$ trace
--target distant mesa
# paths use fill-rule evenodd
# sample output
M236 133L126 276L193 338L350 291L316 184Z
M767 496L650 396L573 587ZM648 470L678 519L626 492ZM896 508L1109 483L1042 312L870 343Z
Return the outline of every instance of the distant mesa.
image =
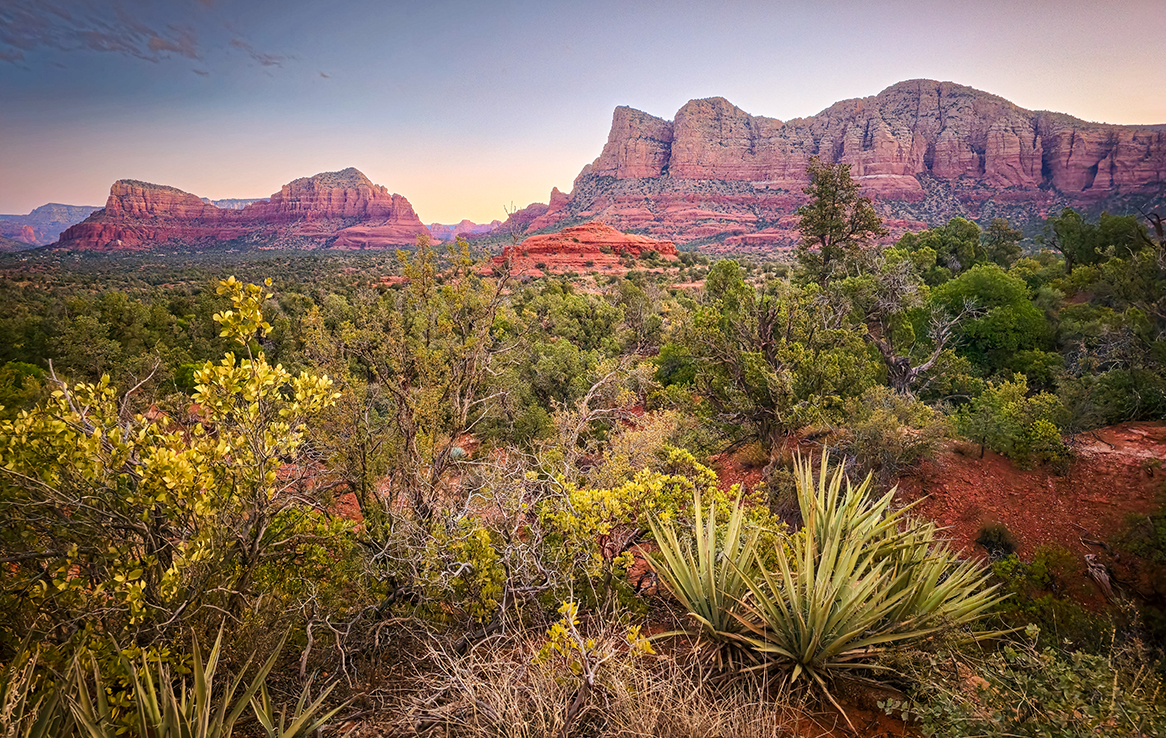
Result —
M54 203L50 203L34 209L27 215L0 215L0 237L23 245L19 247L8 244L3 249L11 251L28 249L55 242L62 232L71 226L82 221L95 211L99 210L101 206L80 206Z
M663 259L673 261L679 257L673 242L622 232L601 222L590 222L565 228L559 232L532 236L518 244L505 247L502 254L494 258L495 263L501 265L509 261L512 273L519 276L576 271L625 272L626 268L621 263L621 257L642 258L653 252Z
M618 229L629 229L714 250L768 249L791 246L796 237L796 208L805 202L806 166L811 156L846 164L888 222L893 234L942 223L957 215L978 221L1005 216L1018 225L1030 224L1065 206L1124 213L1166 202L1166 126L1129 126L1089 123L1060 113L1027 111L1000 97L950 82L915 80L895 84L872 97L840 101L815 116L784 121L748 114L721 97L689 101L668 121L628 107L616 107L609 136L598 158L583 168L567 196L555 189L548 204L536 203L512 215L503 229L511 233L536 233L581 220L600 219Z
M478 224L466 219L464 219L455 225L448 225L436 223L431 223L428 227L433 239L437 242L451 241L460 236L470 238L487 234L495 230L503 223L499 219L486 224Z
M119 180L113 184L105 207L64 232L50 248L100 251L147 250L161 247L200 248L233 245L243 248L300 248L377 249L414 244L418 235L430 235L405 198L371 182L355 167L294 180L266 199L247 202L240 207L220 207L197 196L172 187L133 180Z
M204 197L200 199L205 203L213 205L218 208L223 209L240 210L253 203L264 200L266 198L232 198L213 200Z

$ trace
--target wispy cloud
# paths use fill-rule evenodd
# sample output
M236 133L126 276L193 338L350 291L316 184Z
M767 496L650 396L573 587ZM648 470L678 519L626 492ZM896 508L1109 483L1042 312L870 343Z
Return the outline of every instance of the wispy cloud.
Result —
M111 3L98 0L0 0L0 61L23 66L33 59L30 54L40 51L70 52L89 51L117 54L152 62L178 57L202 61L205 54L195 27L211 21L221 29L213 0L156 6L133 0L115 0ZM256 63L264 67L283 67L290 57L258 50L236 30L229 42L230 47L244 52ZM153 11L162 6L167 23L146 21L159 18ZM222 48L212 41L207 48L211 50Z
M283 56L259 52L247 42L239 38L233 38L230 42L231 46L245 52L254 60L263 66L270 67L282 67L287 58Z
M154 52L172 52L191 59L199 59L197 39L194 29L184 26L168 26L169 30L175 35L171 38L164 38L157 36L151 37L148 44L149 49Z
M8 0L0 6L0 60L14 62L24 58L24 53L44 49L63 51L86 50L121 54L150 61L158 61L172 54L198 60L199 50L197 36L193 28L185 25L172 25L156 29L138 20L122 6L116 4L110 13L108 6L97 6L88 2L72 3L68 7L50 0Z

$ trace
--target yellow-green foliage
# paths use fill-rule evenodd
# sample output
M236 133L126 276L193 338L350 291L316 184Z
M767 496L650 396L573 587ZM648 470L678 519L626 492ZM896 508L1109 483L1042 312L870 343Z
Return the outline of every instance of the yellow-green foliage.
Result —
M549 663L557 658L564 660L571 671L577 675L581 674L584 662L601 662L609 659L616 654L610 649L603 649L595 638L584 638L579 632L578 603L571 601L564 601L558 610L561 616L546 632L546 640L535 656L534 663ZM641 627L637 624L629 627L625 637L629 653L634 656L655 654L650 641L640 634Z
M587 473L588 481L596 486L614 486L630 478L639 470L660 467L668 455L668 441L678 427L677 413L664 411L647 414L637 422L616 428L610 437L599 463Z
M698 491L706 506L724 515L735 506L739 491L736 487L726 492L718 488L716 473L697 462L688 451L672 448L664 465L665 471L644 469L623 483L609 488L582 488L567 483L562 494L547 499L540 508L540 521L552 540L552 549L558 548L564 566L575 569L579 576L590 581L616 572L624 574L633 561L629 546L647 532L651 518L667 523L675 520L691 525L692 502ZM750 519L759 522L768 518L768 509L756 504L749 506Z
M206 616L218 608L243 613L252 601L253 581L261 565L296 559L307 539L301 535L276 536L272 524L280 513L296 505L283 466L301 447L306 419L333 401L329 377L306 372L296 376L251 350L250 339L270 328L262 319L261 304L271 294L233 279L220 282L219 291L231 298L234 307L215 316L226 335L242 346L246 359L231 354L198 370L195 397L199 422L185 429L165 417L130 416L106 377L96 384L60 385L48 403L0 424L0 515L5 521L0 547L18 562L0 571L0 641L14 642L34 633L38 639L60 627L81 641L102 630L131 642L127 630L146 642L191 617Z
M480 519L467 517L450 522L448 529L443 521L431 523L431 533L425 543L425 554L421 562L418 580L425 600L429 603L439 603L447 609L430 609L429 616L446 620L451 614L454 621L464 621L467 616L478 621L488 620L498 611L507 575L496 544Z

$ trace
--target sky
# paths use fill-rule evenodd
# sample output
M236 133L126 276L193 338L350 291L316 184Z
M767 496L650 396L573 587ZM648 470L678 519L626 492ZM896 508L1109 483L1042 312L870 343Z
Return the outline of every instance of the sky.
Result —
M786 120L816 114L838 100L873 95L898 81L921 78L958 82L1004 97L1026 109L1062 111L1087 120L1123 124L1166 124L1166 69L1159 44L1164 0L759 1L677 2L582 0L363 0L0 0L0 213L21 214L48 202L103 206L113 181L125 178L170 185L211 199L268 197L291 179L353 166L391 191L406 196L424 223L503 220L507 209L547 199L552 186L567 192L581 168L599 156L616 106L627 105L670 120L687 100L721 95L749 113Z

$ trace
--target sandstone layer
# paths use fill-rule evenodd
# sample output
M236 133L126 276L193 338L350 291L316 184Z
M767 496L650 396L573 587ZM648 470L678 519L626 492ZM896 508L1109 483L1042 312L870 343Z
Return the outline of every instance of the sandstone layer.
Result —
M475 223L466 218L458 223L451 225L432 223L427 226L435 242L451 241L460 236L470 238L494 231L502 224L498 219L486 224Z
M531 236L519 244L505 247L502 254L493 260L498 265L510 263L512 273L516 275L535 275L546 272L585 271L621 272L626 270L620 261L624 256L636 259L645 257L654 252L660 258L671 261L679 258L673 242L622 232L601 222L590 222L566 228L559 232Z
M57 240L62 232L71 226L80 222L100 208L99 206L81 206L53 203L49 203L33 210L27 215L0 215L0 236L24 243L27 248L48 244Z
M811 157L850 165L851 173L891 223L892 232L940 224L957 215L977 220L1006 216L1019 225L1030 224L1064 205L1124 212L1166 202L1166 126L1123 126L1087 122L1059 113L1027 111L997 96L949 82L914 80L897 84L872 97L842 101L812 117L784 121L748 114L722 98L694 100L681 107L671 122L625 106L615 109L611 131L599 157L581 171L569 196L555 190L548 205L528 208L507 226L529 233L599 217L614 226L684 242L706 242L731 247L790 245L795 237L795 209L805 201L806 167Z
M405 198L371 182L355 168L296 179L266 200L255 201L239 209L218 207L192 194L171 187L132 180L120 180L113 185L105 208L65 231L52 247L85 250L145 250L161 247L203 247L233 245L242 247L359 249L395 247L414 243L418 235L430 235Z

